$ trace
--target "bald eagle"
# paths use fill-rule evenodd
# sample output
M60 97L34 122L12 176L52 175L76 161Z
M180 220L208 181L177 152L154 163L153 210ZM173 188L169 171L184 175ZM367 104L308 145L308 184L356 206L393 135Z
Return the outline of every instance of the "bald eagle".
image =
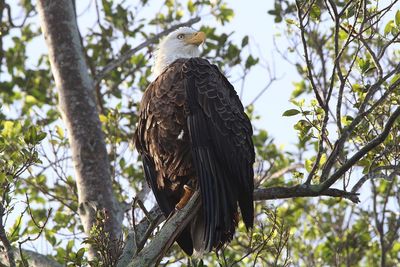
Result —
M232 240L239 219L238 205L247 229L253 226L253 178L254 148L252 140L252 126L233 87L217 67L205 59L199 58L200 52L198 48L205 40L205 34L184 26L171 33L160 42L156 55L153 72L157 78L146 88L141 102L137 127L134 138L135 145L142 158L145 177L155 196L157 203L167 218L175 209L180 210L187 202L194 190L200 189L202 207L196 217L177 238L177 243L187 254L208 252L219 248Z

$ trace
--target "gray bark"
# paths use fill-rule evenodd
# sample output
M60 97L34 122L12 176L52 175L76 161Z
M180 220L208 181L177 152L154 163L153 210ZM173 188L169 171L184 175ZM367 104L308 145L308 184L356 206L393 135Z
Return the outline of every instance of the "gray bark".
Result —
M38 0L37 5L42 30L47 44L52 71L59 94L59 103L63 120L67 128L72 154L78 191L79 205L79 214L85 231L88 236L96 217L96 210L104 209L109 217L105 230L115 238L121 235L121 225L123 214L112 191L112 184L109 166L109 161L94 96L94 90L93 81L88 71L84 56L72 1Z

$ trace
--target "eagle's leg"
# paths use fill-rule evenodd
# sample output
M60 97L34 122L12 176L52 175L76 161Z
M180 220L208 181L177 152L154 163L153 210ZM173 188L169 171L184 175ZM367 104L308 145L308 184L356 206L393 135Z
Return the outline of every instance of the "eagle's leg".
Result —
M176 205L175 208L176 210L180 210L183 209L188 202L192 195L193 195L194 191L192 188L185 184L183 187L184 191L183 190L183 194L180 200Z

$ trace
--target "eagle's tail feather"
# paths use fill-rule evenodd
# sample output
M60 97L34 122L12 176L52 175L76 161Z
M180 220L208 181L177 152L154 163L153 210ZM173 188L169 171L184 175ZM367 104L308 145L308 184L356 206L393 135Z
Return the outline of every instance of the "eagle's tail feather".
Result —
M178 244L184 251L189 256L193 254L193 243L191 235L190 226L189 224L180 234L176 239L176 241Z
M204 238L205 230L205 224L204 220L203 213L201 210L194 219L191 224L191 236L193 244L193 251L194 249L193 257L198 258L202 258L205 251L205 242Z

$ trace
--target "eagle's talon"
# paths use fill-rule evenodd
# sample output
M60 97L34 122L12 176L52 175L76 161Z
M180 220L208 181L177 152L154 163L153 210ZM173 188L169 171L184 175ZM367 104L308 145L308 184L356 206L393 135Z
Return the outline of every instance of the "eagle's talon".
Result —
M176 205L175 208L177 210L181 210L185 207L192 195L193 195L194 191L192 188L187 185L184 185L183 187L184 191L182 196L180 200Z

